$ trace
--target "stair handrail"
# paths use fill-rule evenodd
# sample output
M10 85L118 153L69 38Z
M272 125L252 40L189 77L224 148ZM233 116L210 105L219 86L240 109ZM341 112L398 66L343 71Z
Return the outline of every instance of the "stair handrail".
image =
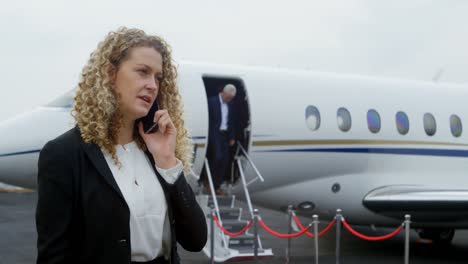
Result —
M215 208L215 212L220 223L222 226L222 220L220 214L220 212L216 195L213 182L210 168L209 163L207 158L205 158L205 168L207 175L207 176L209 183L211 194ZM221 231L222 238L225 246L227 246L227 242L225 234L222 232ZM211 230L211 232L214 232L214 230Z
M247 187L248 186L254 182L258 179L259 179L263 182L264 182L264 178L263 177L255 165L250 156L239 141L237 143L239 148L242 152L247 161L248 161L254 170L257 176L258 177L256 177L247 183Z
M237 159L237 163L239 168L239 171L241 175L241 178L242 184L246 198L246 200L252 220L254 217L254 213L252 204L249 192L247 186L245 177L240 159Z

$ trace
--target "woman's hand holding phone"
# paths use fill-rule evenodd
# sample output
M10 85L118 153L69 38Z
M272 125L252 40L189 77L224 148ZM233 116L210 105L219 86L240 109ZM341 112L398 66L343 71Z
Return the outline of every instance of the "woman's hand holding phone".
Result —
M159 110L155 112L155 113L153 122L158 124L158 129L156 132L148 134L144 133L142 122L138 122L138 130L141 136L145 142L149 151L153 156L156 162L156 166L163 169L167 169L177 165L177 160L175 156L175 151L177 132L176 128L173 123L171 119L167 110Z

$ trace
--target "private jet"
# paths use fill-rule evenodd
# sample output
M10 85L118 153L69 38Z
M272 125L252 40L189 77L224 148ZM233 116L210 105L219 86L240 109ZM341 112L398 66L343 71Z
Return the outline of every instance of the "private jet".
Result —
M468 123L468 111L465 100L468 96L466 85L333 74L290 69L184 62L179 65L178 85L184 100L185 119L195 145L192 176L196 178L204 173L208 174L210 161L206 159L209 121L207 98L217 94L220 86L230 83L237 87L238 92L233 102L239 134L232 164L232 193L240 197L246 197L251 212L251 203L281 211L291 205L300 213L306 215L318 214L323 219L332 219L339 208L349 224L394 227L402 223L405 214L411 214L412 227L417 228L421 237L444 243L450 242L456 229L468 228L468 134L463 132L463 123ZM48 104L0 123L0 181L28 188L36 188L38 157L43 144L75 126L71 113L74 91L70 90ZM230 243L221 233L218 243L227 250L217 255L217 261L229 260L233 255L228 246L242 242ZM217 198L208 196L198 201L206 204L216 202ZM241 249L236 256L241 256Z

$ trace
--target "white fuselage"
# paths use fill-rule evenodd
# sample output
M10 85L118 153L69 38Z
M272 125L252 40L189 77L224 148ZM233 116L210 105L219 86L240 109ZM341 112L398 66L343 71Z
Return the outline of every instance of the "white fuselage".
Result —
M401 223L403 219L393 218L376 213L363 206L363 198L372 190L386 186L413 185L429 189L468 190L468 134L462 132L460 137L452 136L450 118L454 114L461 118L461 124L468 123L468 111L465 106L468 90L461 85L369 78L289 70L185 63L179 66L179 85L184 101L187 125L197 147L193 170L199 174L205 158L208 133L208 108L203 76L240 79L244 85L250 112L250 139L248 152L264 178L264 182L257 181L248 187L254 203L276 209L308 202L316 207L310 213L317 213L325 218L331 218L339 207L350 222L366 224L393 225ZM27 187L35 187L39 151L45 143L74 126L69 108L46 106L24 115L6 121L0 125L3 142L0 143L0 181ZM306 110L311 105L320 112L320 124L317 130L311 130L306 121ZM409 120L409 131L404 136L397 131L395 115L400 111L405 112ZM338 108L347 108L351 117L351 128L344 133L337 124L343 121L337 118ZM376 133L369 131L367 114L370 109L376 110L380 117L380 130ZM436 119L436 132L433 136L426 135L423 118L426 113L431 113ZM460 228L468 227L468 220L431 223ZM248 179L254 177L253 170L245 164ZM339 191L332 191L334 184L339 184ZM238 187L236 191L241 194L242 189Z

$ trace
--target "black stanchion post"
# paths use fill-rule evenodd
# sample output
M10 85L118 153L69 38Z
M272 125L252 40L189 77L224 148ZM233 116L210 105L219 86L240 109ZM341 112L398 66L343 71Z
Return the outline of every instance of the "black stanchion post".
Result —
M214 222L215 210L213 204L211 207L211 220L210 222L211 226L210 243L210 252L211 264L214 264L214 232L215 234L214 226Z
M293 207L294 206L290 205L288 207L288 234L291 234L292 217ZM291 249L291 238L288 238L288 242L286 252L286 264L290 263Z
M254 257L256 261L258 258L258 246L259 248L258 239L258 217L259 217L258 213L258 209L254 209Z
M315 254L315 264L318 264L319 262L319 254L318 233L318 226L319 222L318 215L314 214L313 217L314 235Z
M404 223L405 229L405 258L404 262L405 264L409 264L409 250L410 230L411 216L409 215L405 215L405 219Z
M341 209L337 209L336 214L336 254L336 264L339 264L340 262L340 244L341 228L342 214L341 216L342 211Z

